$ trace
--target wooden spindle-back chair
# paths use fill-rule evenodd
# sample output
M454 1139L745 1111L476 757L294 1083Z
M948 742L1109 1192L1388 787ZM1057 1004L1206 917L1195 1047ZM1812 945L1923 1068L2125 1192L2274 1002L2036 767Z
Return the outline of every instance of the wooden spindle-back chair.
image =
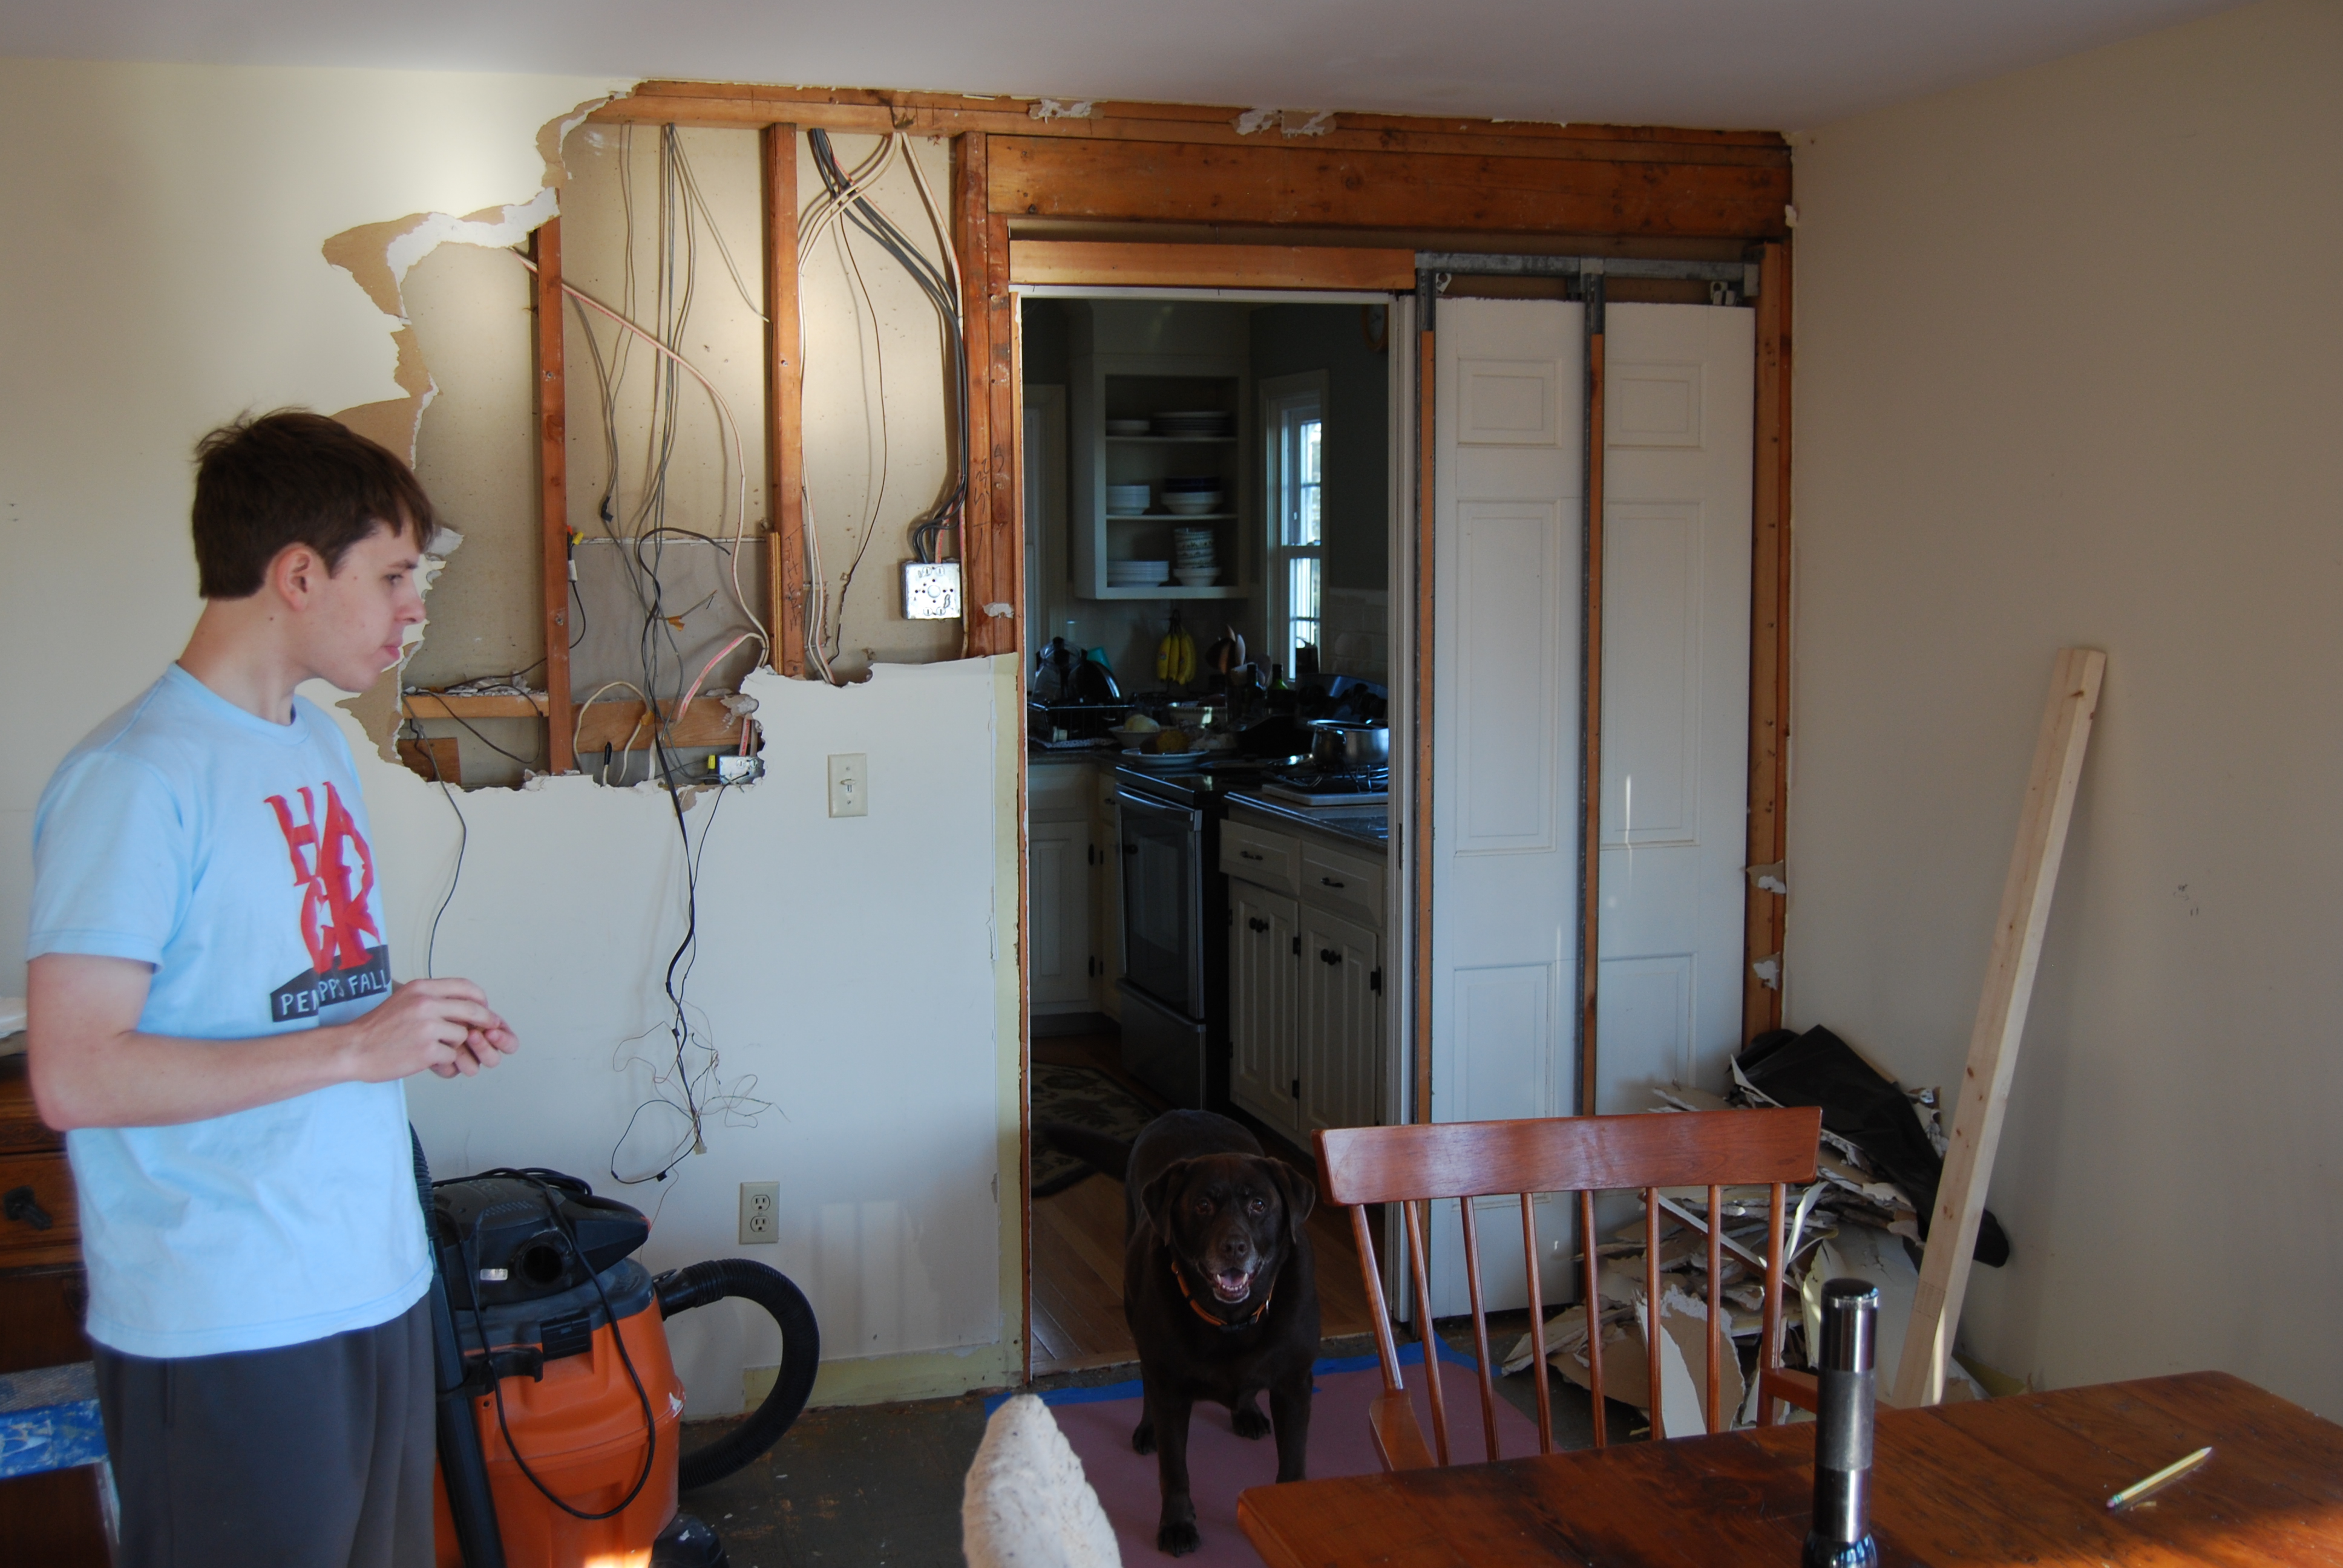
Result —
M1777 1401L1814 1408L1814 1379L1780 1367L1785 1184L1815 1180L1821 1111L1805 1108L1523 1120L1323 1130L1315 1133L1324 1201L1349 1206L1386 1387L1370 1410L1374 1440L1387 1469L1430 1467L1450 1463L1449 1433L1431 1316L1425 1238L1431 1201L1459 1199L1463 1257L1473 1322L1486 1452L1499 1454L1473 1198L1516 1195L1521 1209L1541 1451L1552 1452L1552 1419L1534 1199L1547 1192L1576 1195L1596 1447L1606 1442L1594 1193L1640 1188L1644 1197L1647 1372L1654 1439L1664 1437L1660 1312L1661 1187L1706 1187L1708 1199L1705 1392L1710 1431L1725 1430L1731 1414L1721 1409L1723 1356L1734 1354L1723 1325L1724 1187L1762 1185L1771 1188L1769 1238L1764 1257L1763 1341L1758 1361L1760 1424L1772 1424ZM1435 1446L1428 1450L1408 1400L1364 1205L1402 1204Z

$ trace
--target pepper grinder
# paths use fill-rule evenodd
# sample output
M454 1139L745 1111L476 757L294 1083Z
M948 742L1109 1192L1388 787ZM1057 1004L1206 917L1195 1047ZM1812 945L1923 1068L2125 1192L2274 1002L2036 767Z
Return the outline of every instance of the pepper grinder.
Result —
M1801 1568L1876 1568L1880 1554L1869 1527L1868 1503L1874 1433L1875 1321L1879 1300L1877 1289L1865 1281L1844 1278L1828 1281L1822 1289L1814 1500L1811 1524L1804 1544Z

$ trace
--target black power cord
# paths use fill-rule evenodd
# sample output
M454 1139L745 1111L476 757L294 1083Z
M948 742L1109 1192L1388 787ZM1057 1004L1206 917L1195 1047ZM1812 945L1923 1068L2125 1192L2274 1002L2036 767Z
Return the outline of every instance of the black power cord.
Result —
M618 1318L612 1310L600 1279L585 1255L554 1194L558 1185L583 1190L583 1184L568 1178L558 1183L546 1179L558 1173L529 1169L497 1168L458 1181L500 1178L523 1181L537 1190L545 1202L548 1218L594 1286L620 1360L636 1392L646 1422L647 1448L642 1470L624 1498L613 1507L598 1513L580 1510L558 1495L530 1468L513 1441L501 1392L501 1381L491 1362L488 1368L500 1434L518 1468L539 1493L568 1515L584 1522L607 1520L621 1514L639 1495L654 1471L657 1451L656 1422L647 1391L628 1351ZM485 1359L491 1347L478 1301L478 1267L467 1241L458 1238L458 1251L468 1272L468 1300ZM434 1181L434 1188L451 1182Z

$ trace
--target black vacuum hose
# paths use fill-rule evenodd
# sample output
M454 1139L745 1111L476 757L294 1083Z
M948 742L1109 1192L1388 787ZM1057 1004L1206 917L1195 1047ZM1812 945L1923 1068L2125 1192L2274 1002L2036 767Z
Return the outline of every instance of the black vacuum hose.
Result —
M465 1371L444 1276L431 1179L419 1138L409 1127L427 1245L434 1262L429 1295L434 1341L437 1447L440 1472L462 1562L468 1568L505 1568L505 1559L479 1434L469 1400L462 1391Z
M715 1259L662 1274L653 1282L663 1319L719 1299L738 1296L753 1302L772 1316L783 1337L783 1355L773 1388L750 1417L717 1442L680 1456L679 1489L688 1493L729 1476L768 1451L796 1420L809 1397L819 1363L819 1331L812 1310L800 1291L785 1276L764 1264L737 1259Z

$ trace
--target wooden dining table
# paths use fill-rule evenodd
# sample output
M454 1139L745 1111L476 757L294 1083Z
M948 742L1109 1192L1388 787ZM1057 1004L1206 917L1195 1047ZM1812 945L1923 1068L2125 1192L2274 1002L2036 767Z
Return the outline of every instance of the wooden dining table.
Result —
M1877 1412L1871 1522L1885 1564L2343 1564L2343 1428L2227 1373L2201 1372L1908 1410ZM1559 1563L1684 1568L1797 1563L1812 1506L1814 1426L1804 1423L1483 1463L1253 1487L1240 1496L1239 1522L1270 1568L1506 1568ZM2113 1512L2107 1503L2117 1492L2208 1444L2211 1458L2151 1497Z

